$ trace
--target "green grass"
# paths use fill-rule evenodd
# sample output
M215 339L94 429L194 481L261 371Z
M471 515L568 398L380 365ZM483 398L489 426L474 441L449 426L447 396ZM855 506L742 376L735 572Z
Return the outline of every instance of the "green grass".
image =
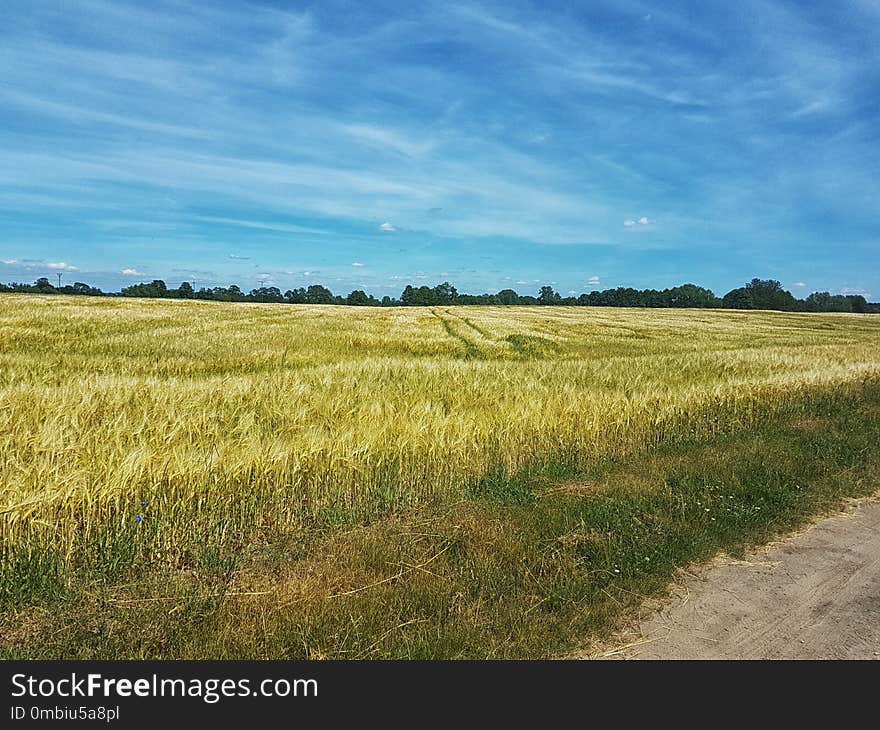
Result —
M880 384L866 383L828 390L774 413L752 431L727 432L705 440L670 439L647 451L618 459L604 458L583 469L560 460L536 465L515 474L493 472L471 486L465 499L396 512L391 494L385 512L355 518L341 510L295 528L265 520L248 526L246 515L193 524L191 544L166 561L161 551L159 520L148 520L108 533L65 562L48 552L28 554L0 581L0 657L11 658L522 658L557 656L616 629L645 598L663 596L677 568L724 551L737 554L841 505L844 499L880 489Z

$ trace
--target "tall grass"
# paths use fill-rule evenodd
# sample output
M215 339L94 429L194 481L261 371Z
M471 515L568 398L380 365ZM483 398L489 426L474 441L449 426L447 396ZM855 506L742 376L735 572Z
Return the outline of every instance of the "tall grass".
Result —
M819 391L876 377L880 371L880 318L857 315L486 307L381 309L15 296L0 296L0 528L4 572L34 571L45 578L49 567L87 556L111 572L121 570L146 541L154 555L176 561L193 533L223 535L257 524L293 524L463 497L490 474L512 474L535 462L557 460L581 467L664 443L745 430Z

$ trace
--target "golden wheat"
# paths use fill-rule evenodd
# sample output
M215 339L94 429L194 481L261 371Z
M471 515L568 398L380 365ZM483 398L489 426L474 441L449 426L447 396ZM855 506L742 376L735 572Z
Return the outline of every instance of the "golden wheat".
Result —
M135 509L139 499L161 504L163 525L185 529L189 519L211 510L270 509L277 520L296 519L331 505L347 508L383 498L411 504L435 496L456 496L492 468L517 469L533 461L561 456L576 461L623 453L678 434L695 436L749 426L760 414L813 388L873 377L880 372L880 316L526 307L354 308L0 295L0 529L6 545L40 534L60 547Z

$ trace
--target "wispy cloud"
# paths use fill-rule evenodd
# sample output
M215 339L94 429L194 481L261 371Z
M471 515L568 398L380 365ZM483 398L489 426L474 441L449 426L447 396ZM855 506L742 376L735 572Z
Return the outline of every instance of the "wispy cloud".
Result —
M46 262L46 267L53 270L62 271L79 271L78 267L68 264L64 262Z
M286 233L324 234L325 230L278 222L247 220L214 216L192 216L192 220L238 227L269 231L274 231ZM237 258L231 254L229 258Z
M489 285L497 280L477 252L491 248L508 273L526 271L576 287L589 278L583 260L599 265L605 276L652 277L662 247L665 272L681 269L683 275L722 288L753 273L807 277L809 272L783 266L778 259L805 256L829 273L828 287L843 285L855 271L870 271L877 230L878 156L872 132L880 121L873 99L880 51L875 9L868 3L805 7L746 0L743 13L719 4L700 12L633 1L587 5L576 13L556 2L534 5L475 2L386 10L328 0L300 12L259 5L87 1L72 7L11 0L10 18L28 17L5 29L3 85L0 89L0 206L5 250L59 261L74 251L82 270L120 272L133 260L151 272L209 265L232 279L251 258L276 272L301 270L308 261L348 283L356 277L349 264L370 245L369 272L445 271ZM844 255L830 253L828 240L840 241ZM592 252L558 251L559 246L591 247Z
M407 157L421 157L431 152L435 145L432 140L417 140L390 128L360 124L346 124L339 127L341 132L351 137L356 141L377 147L380 151L389 150L403 155Z
M846 295L860 295L868 299L872 297L871 291L861 287L851 287L845 286L840 289L841 294Z
M127 276L143 276L143 273L134 268L125 268L120 271L120 275Z

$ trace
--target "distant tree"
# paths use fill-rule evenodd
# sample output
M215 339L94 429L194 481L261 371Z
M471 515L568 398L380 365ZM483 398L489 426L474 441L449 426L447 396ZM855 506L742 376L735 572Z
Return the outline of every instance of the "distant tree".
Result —
M804 304L807 311L815 312L834 311L834 298L828 291L822 292L813 292L805 299Z
M265 287L265 286L253 290L250 292L249 297L253 302L268 303L279 303L285 301L280 291L277 287Z
M434 298L436 304L454 304L458 296L457 289L447 281L434 287Z
M762 309L790 311L796 309L796 301L791 293L783 289L779 281L770 279L766 280L754 278L745 286L751 293L755 309Z
M308 287L306 291L306 302L312 304L330 304L334 303L334 297L331 291L323 286L315 284Z
M563 297L550 286L542 287L538 296L522 295L511 289L504 289L496 293L461 294L448 281L433 287L407 285L398 300L386 295L380 301L363 290L354 290L346 297L335 295L327 288L317 284L287 291L282 295L278 287L261 287L245 294L238 286L203 288L196 292L189 282L182 282L178 289L168 290L164 281L156 279L148 283L143 282L122 288L119 295L131 297L172 297L204 299L232 302L252 301L367 306L510 305L548 304L570 306L657 307L687 307L692 308L721 307L739 309L773 309L785 311L880 313L880 303L870 303L861 295L848 295L814 292L803 300L796 298L775 280L754 278L747 285L732 290L719 299L711 290L689 283L662 290L621 287ZM55 288L46 276L31 284L15 282L0 285L0 292L111 296L117 296L81 282Z
M538 303L545 305L553 305L561 303L561 296L550 286L541 286L538 298Z
M370 304L371 297L370 297L362 290L353 290L346 298L345 303L354 306L366 306Z
M753 296L752 291L746 287L743 287L732 290L723 296L722 303L722 307L730 309L750 310L756 308Z
M400 298L401 303L406 306L410 306L414 305L415 291L411 285L407 285L402 292Z
M121 292L122 296L156 298L167 297L168 291L164 280L153 280L150 284L142 283L136 284L123 288Z
M847 295L846 298L850 303L852 313L866 313L871 311L871 308L864 296L860 295Z
M711 290L689 283L663 291L662 295L668 300L668 306L674 307L701 308L716 306L718 301L714 294ZM655 304L648 304L648 306L659 306Z
M92 296L103 296L104 292L99 288L94 287L82 282L75 282L70 288L72 294Z
M506 305L514 305L518 304L520 298L517 292L511 289L503 289L496 294L499 304Z

